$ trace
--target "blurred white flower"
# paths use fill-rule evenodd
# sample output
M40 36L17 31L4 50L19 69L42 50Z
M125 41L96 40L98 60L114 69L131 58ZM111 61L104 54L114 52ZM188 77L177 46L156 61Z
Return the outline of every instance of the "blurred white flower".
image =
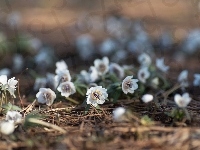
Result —
M119 122L126 120L125 119L125 117L126 109L122 107L120 107L116 108L113 112L113 117L114 121Z
M115 41L113 39L109 38L107 39L106 39L101 43L100 48L100 53L105 56L110 54L115 50L117 46Z
M164 63L164 58L159 58L161 59L156 59L156 67L163 72L167 72L169 68L169 66L166 66Z
M99 75L103 75L107 73L109 70L109 61L108 57L103 57L102 61L101 59L97 59L94 61L94 65L97 70Z
M8 111L6 114L6 119L5 120L12 123L17 124L22 122L22 116L19 112L15 111Z
M42 47L44 48L41 48L37 54L36 56L35 54L34 60L37 65L38 69L41 69L39 70L43 71L52 65L53 65L53 61L52 60L55 55L54 56L54 52L51 48L47 47Z
M82 81L83 79L83 82L89 83L90 81L90 72L89 74L86 70L82 70L80 73L80 77ZM97 76L98 78L98 75Z
M112 57L111 60L118 63L119 62L123 61L123 60L127 59L127 55L128 55L127 51L123 49L120 49L116 51L114 55L110 56Z
M97 107L98 104L102 104L104 103L106 98L108 97L107 90L107 89L101 87L103 86L95 86L97 87L92 87L89 89L88 89L86 94L87 96L87 104L90 104L94 106L95 107Z
M188 103L189 104L191 100L191 98L190 98L188 93L185 93L181 96L180 94L176 94L174 97L174 100L178 106L178 107L182 108L187 107Z
M193 85L196 86L200 86L200 74L194 74L194 78Z
M40 88L45 88L47 83L47 82L46 78L39 78L41 77L35 79L34 88L33 86L34 91L38 91Z
M13 97L15 98L15 96L14 92L16 89L16 84L18 83L17 79L16 81L14 76L13 78L9 79L8 82L8 90Z
M122 79L124 76L124 69L119 65L115 63L111 63L109 67L109 70L110 72L115 74L118 78Z
M146 81L150 76L150 72L148 71L148 67L144 67L140 68L140 70L138 72L138 78L142 83L146 83Z
M80 35L76 40L76 46L78 53L83 60L87 60L91 57L94 52L94 50L93 37L91 35L87 34L82 34L84 35Z
M73 83L69 81L65 82L64 82L59 85L57 89L60 93L61 91L61 95L67 97L68 97L76 92L76 91L75 87Z
M21 22L21 16L19 12L16 11L11 13L7 16L7 24L8 24L10 28L14 28L14 29L19 26L20 26Z
M31 49L32 47L34 51L37 52L38 52L42 45L42 43L40 39L36 38L32 38L28 41L31 47Z
M189 86L188 77L188 70L183 70L179 75L178 77L178 81L181 85L182 88L184 88Z
M0 78L0 85L2 90L6 90L7 88L7 75L1 75Z
M65 69L67 70L60 70L56 76L55 75L55 80L57 84L57 85L64 82L69 81L71 81L71 76L69 70Z
M148 66L146 67L150 66L152 61L151 58L148 54L144 53L143 52L140 56L139 54L138 60L142 67L143 66L144 68L144 66Z
M1 122L0 123L0 130L2 134L7 135L12 134L14 132L15 128L15 126L13 122L3 121Z
M57 85L56 81L55 80L55 74L50 73L46 73L46 80L48 87L49 87L55 90Z
M17 54L16 53L13 57L13 67L12 68L15 73L18 73L22 71L24 64L24 60L22 56L23 55Z
M11 70L8 68L4 68L0 70L0 75L4 75L9 76L11 75Z
M46 105L51 106L53 103L56 97L56 95L54 91L53 91L49 88L40 88L38 93L36 95L38 102L44 104L46 103Z
M143 98L141 98L144 103L147 103L153 100L153 95L149 94L146 94L141 97Z
M97 69L93 66L91 66L89 70L90 83L91 82L95 82L99 77Z
M128 76L123 80L122 85L122 90L125 94L130 93L134 93L135 90L138 89L138 84L136 83L140 80L136 79L131 79L134 77L132 76Z
M60 74L58 73L63 70L68 70L68 67L64 60L63 60L56 62L56 72L55 70L56 74Z
M159 79L160 78L156 77L152 79L151 82L153 87L156 88L158 87L159 83Z

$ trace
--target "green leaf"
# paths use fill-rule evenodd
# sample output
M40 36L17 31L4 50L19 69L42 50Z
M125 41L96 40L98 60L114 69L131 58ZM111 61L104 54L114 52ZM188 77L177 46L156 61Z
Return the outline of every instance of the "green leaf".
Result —
M87 104L85 108L85 114L87 114L91 106Z

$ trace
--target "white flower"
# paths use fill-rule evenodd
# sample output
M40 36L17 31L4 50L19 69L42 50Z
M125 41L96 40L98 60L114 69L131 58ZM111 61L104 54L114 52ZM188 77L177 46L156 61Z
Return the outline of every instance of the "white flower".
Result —
M55 80L57 84L57 85L64 82L69 81L71 81L71 76L69 72L69 70L60 70L56 76L55 75Z
M13 67L12 68L15 73L18 73L22 71L24 64L24 60L23 56L19 54L15 54L13 57Z
M45 88L47 83L47 82L46 78L36 78L33 89L35 90L33 91L37 91L41 88Z
M56 97L56 95L54 91L53 91L49 88L40 88L38 93L36 95L38 102L44 104L46 103L46 105L51 106L53 103Z
M11 122L15 124L21 123L22 121L22 116L19 112L15 111L8 111L6 114L6 121Z
M68 68L68 67L64 60L63 60L56 62L56 72L55 70L56 74L60 74L58 73L63 70L67 70Z
M146 67L150 66L152 61L151 62L151 57L147 54L146 53L142 53L138 58L139 63L143 66L148 66Z
M159 79L160 78L156 77L152 79L151 82L153 87L156 88L158 87L159 83Z
M16 84L19 82L16 80L15 81L15 77L12 78L7 81L7 76L5 75L1 75L0 78L0 85L2 90L8 90L13 97L15 98L15 96L14 92L16 88Z
M17 96L15 96L14 92L16 89L16 84L18 83L17 79L16 81L14 76L13 78L9 79L8 82L8 90L13 97L15 98Z
M103 57L103 59L101 59L103 60L97 59L94 61L94 65L97 70L99 75L103 75L107 73L109 70L109 59L107 57Z
M7 83L7 75L1 75L0 78L0 85L6 85Z
M125 115L126 109L122 107L120 107L116 108L113 112L113 118L116 122L120 122L124 120L125 119Z
M185 93L181 96L180 94L176 94L174 97L174 100L178 106L178 107L183 108L185 107L190 103L191 99L192 98L190 98L188 93Z
M153 100L153 95L149 94L146 94L141 97L143 98L141 98L144 103L147 103Z
M91 104L95 107L97 107L98 104L102 104L104 103L106 98L108 97L107 90L107 89L101 87L103 86L95 86L97 87L92 87L89 89L88 90L86 94L87 96L87 104Z
M0 130L2 134L8 135L13 133L15 129L14 123L12 122L2 121L0 124Z
M49 73L47 73L46 76L46 80L48 87L51 87L52 89L56 89L57 84L55 80L55 74Z
M8 68L4 68L0 70L0 75L3 75L10 76L11 72L12 71Z
M89 70L89 72L90 82L94 82L99 78L97 69L93 66L91 66Z
M80 75L80 79L87 83L91 82L90 81L90 72L89 74L86 70L82 70L80 73L81 77ZM98 75L97 76L98 78Z
M138 83L137 85L138 79L133 79L132 80L133 76L128 76L123 80L122 85L122 90L125 94L130 93L134 93L135 90L138 89Z
M156 59L156 67L163 72L167 72L169 68L169 66L166 66L164 63L164 58L159 58L161 59Z
M184 87L187 87L189 86L188 79L188 71L187 70L183 70L179 75L178 77L178 81L184 89Z
M124 69L122 67L115 63L111 63L109 67L109 71L112 73L116 74L117 77L121 79L124 77Z
M150 76L150 72L148 71L148 67L142 67L138 72L138 78L142 83L146 83L146 81Z
M200 74L194 74L194 78L195 78L193 82L193 85L196 86L200 86Z
M76 92L76 91L75 87L73 83L69 81L65 82L64 82L59 85L57 89L60 93L61 91L61 95L67 97L68 97Z

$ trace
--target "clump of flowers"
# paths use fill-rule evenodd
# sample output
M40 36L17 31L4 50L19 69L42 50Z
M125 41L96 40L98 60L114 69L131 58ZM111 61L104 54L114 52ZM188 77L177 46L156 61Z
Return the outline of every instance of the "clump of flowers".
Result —
M0 105L1 103L0 108L3 104L7 104L8 103L8 99L11 98L16 98L15 93L14 93L16 89L16 86L18 82L19 81L15 80L15 77L14 77L10 79L8 79L6 75L1 75L0 78L0 84L1 94L0 92L1 96L0 102L1 101ZM1 111L1 107L0 109Z

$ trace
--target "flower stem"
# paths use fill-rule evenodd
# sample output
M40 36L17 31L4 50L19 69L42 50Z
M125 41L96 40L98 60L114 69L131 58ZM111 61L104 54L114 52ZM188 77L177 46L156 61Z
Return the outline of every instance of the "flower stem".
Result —
M191 118L189 113L187 109L185 108L183 108L184 113L185 112L186 117L190 122L191 120Z
M174 85L171 89L170 89L167 91L163 93L164 99L163 104L166 105L167 103L167 99L169 95L181 87L181 85L179 84Z
M78 104L79 104L79 102L69 97L66 97L66 99L73 103Z

